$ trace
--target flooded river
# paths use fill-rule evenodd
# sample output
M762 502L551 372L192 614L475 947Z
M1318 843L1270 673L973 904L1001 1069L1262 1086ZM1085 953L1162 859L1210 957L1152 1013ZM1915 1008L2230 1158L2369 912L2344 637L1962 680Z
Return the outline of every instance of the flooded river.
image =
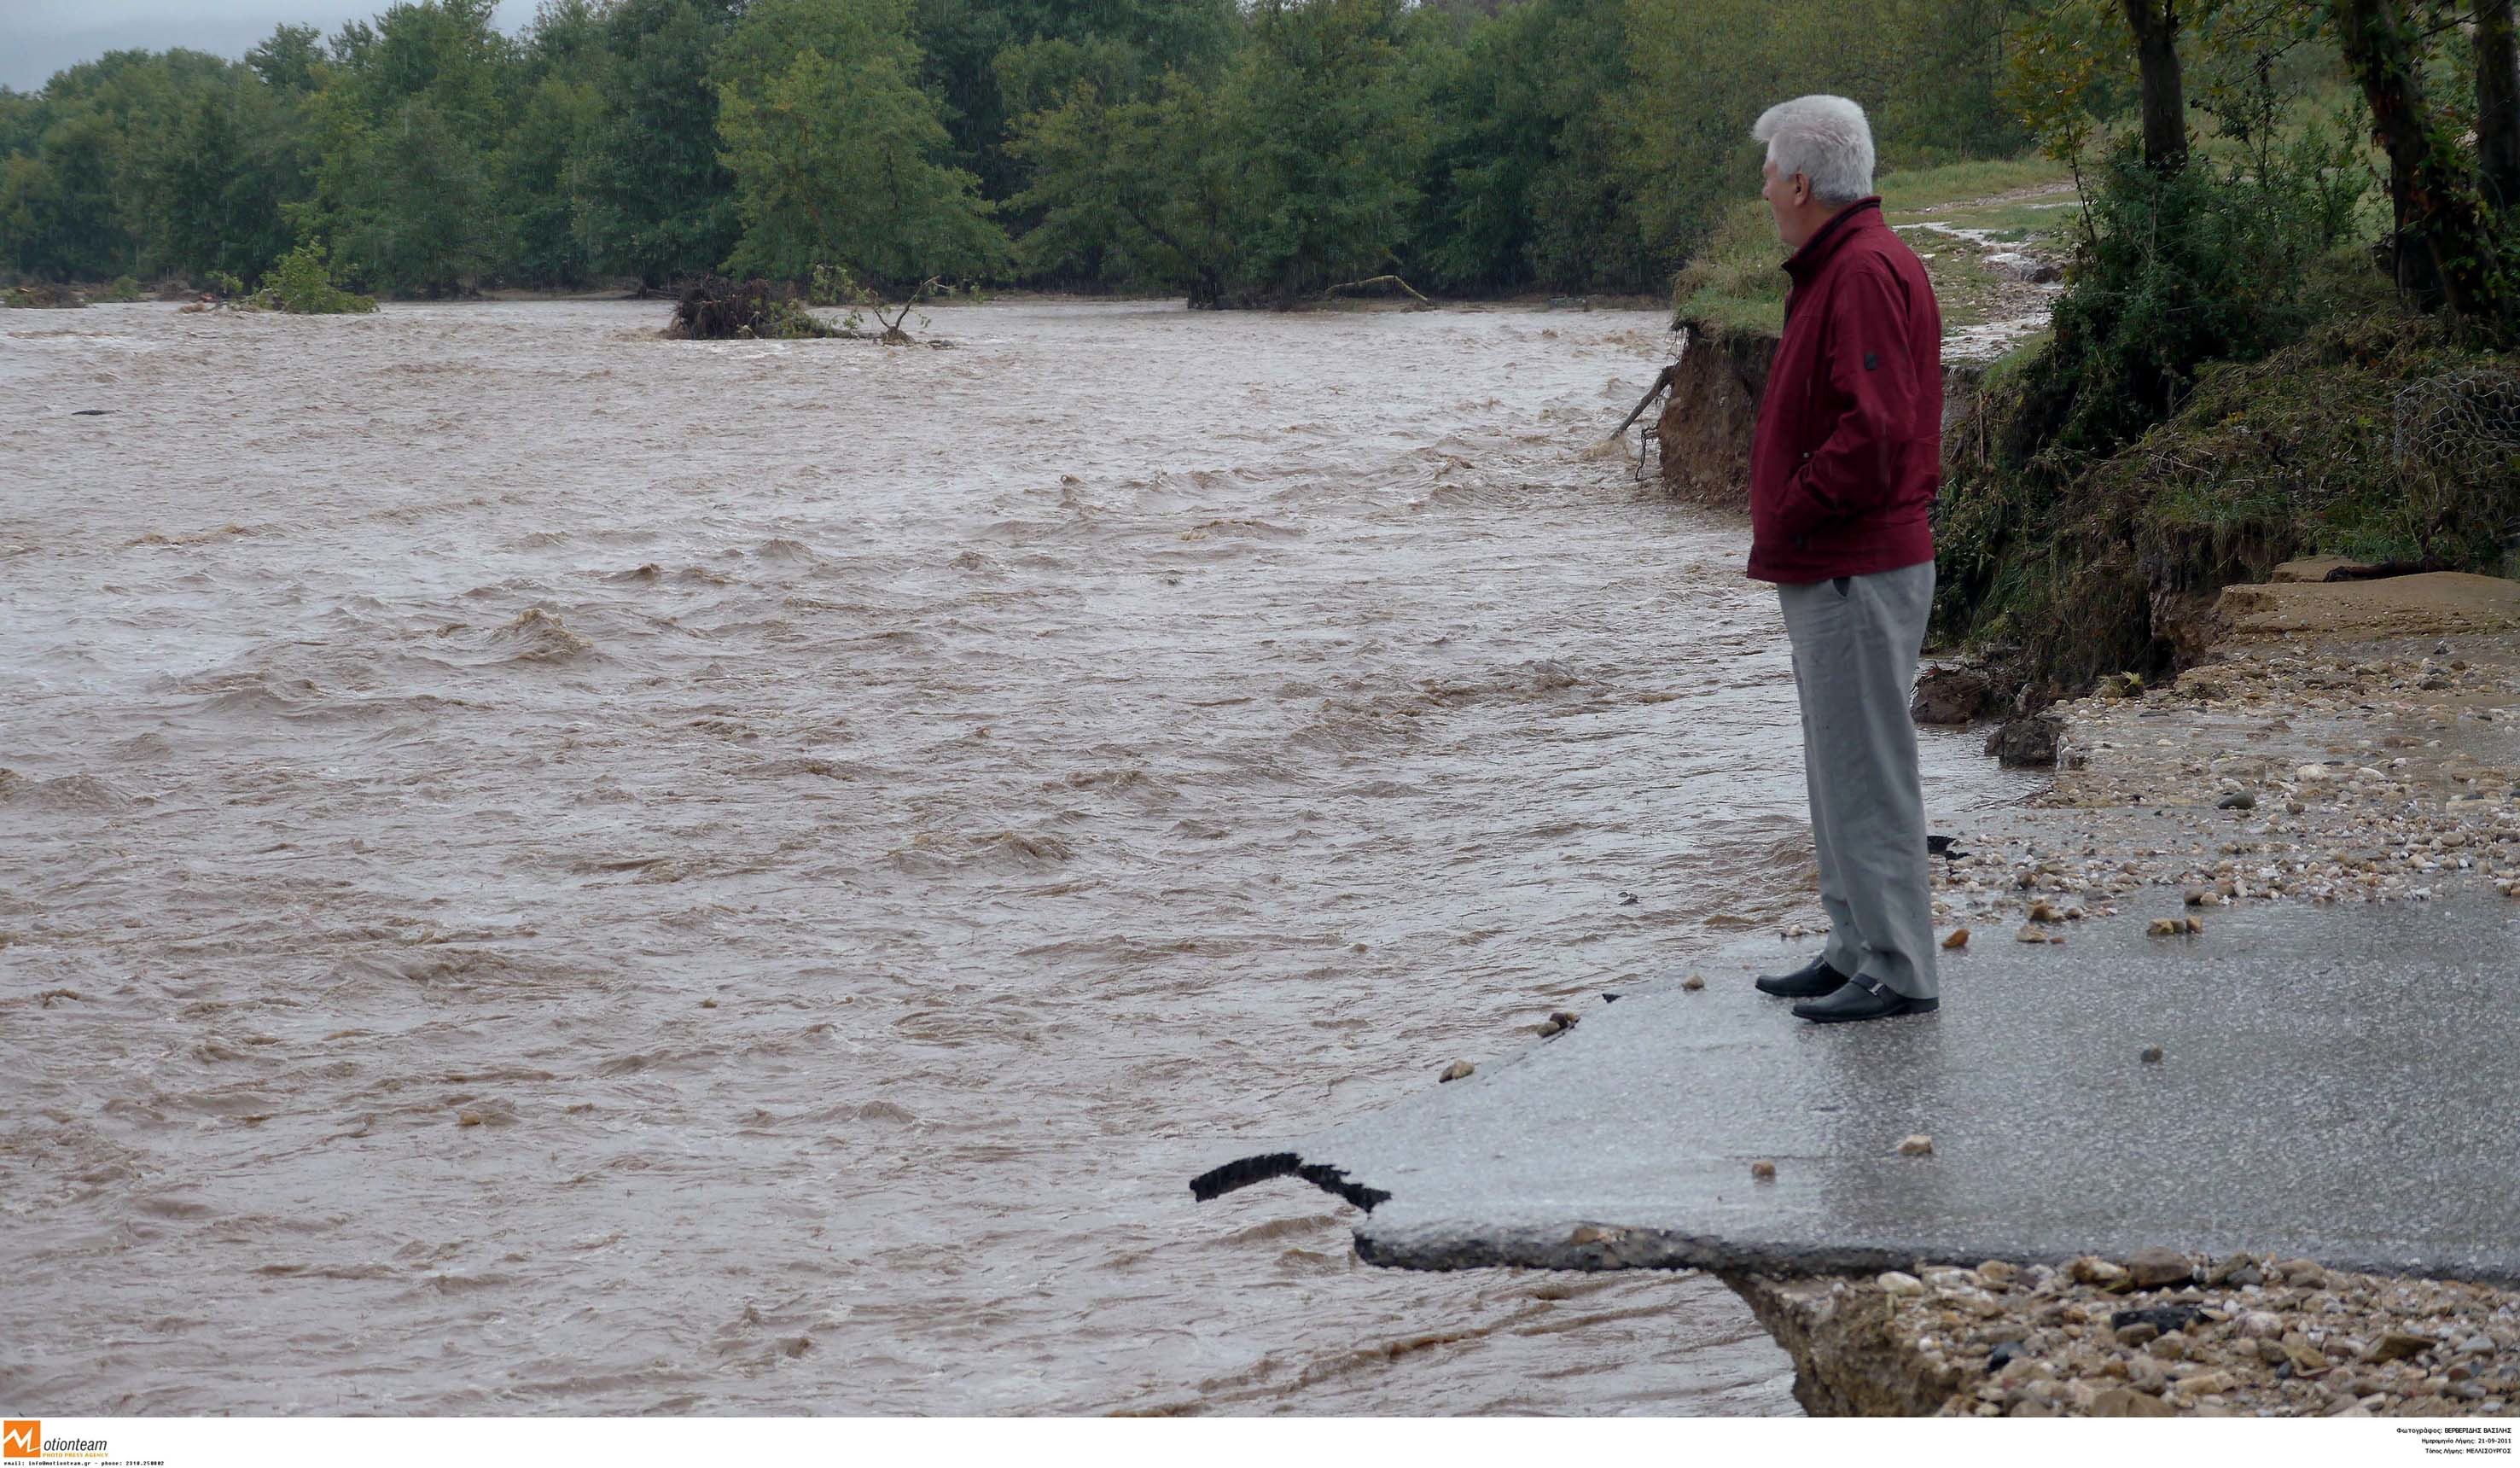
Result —
M1186 1179L1234 1141L1343 1120L1525 1043L1545 1014L1809 911L1796 718L1774 595L1739 576L1745 527L1665 502L1580 449L1620 418L1672 349L1659 314L1486 310L1284 317L1141 304L1002 303L934 313L955 350L658 341L661 304L394 305L368 319L214 318L149 304L0 317L0 1399L46 1412L1789 1412L1788 1364L1726 1290L1699 1276L1395 1275L1353 1261L1344 1207L1291 1183L1193 1204ZM1927 740L1936 818L2004 794L1965 741Z

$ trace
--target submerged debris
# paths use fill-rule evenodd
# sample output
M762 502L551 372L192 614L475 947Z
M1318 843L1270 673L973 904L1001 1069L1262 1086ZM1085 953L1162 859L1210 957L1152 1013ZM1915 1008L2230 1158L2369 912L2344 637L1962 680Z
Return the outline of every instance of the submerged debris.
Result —
M682 293L665 335L678 340L785 340L830 338L840 333L815 316L788 289L760 279L739 282L711 278L693 284Z

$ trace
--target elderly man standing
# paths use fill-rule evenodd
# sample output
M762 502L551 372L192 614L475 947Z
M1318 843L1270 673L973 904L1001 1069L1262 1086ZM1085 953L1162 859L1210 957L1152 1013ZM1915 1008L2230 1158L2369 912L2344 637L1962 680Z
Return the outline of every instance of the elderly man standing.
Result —
M1752 131L1768 148L1764 193L1790 256L1785 325L1756 420L1751 474L1752 540L1747 575L1776 583L1789 638L1800 708L1810 814L1831 938L1821 955L1794 973L1758 979L1760 990L1796 999L1795 1016L1823 1024L1929 1013L1938 1007L1926 836L1915 737L1909 709L1935 578L1928 515L1938 487L1943 401L1938 304L1917 255L1885 224L1870 185L1875 154L1863 111L1845 98L1810 95L1770 109Z

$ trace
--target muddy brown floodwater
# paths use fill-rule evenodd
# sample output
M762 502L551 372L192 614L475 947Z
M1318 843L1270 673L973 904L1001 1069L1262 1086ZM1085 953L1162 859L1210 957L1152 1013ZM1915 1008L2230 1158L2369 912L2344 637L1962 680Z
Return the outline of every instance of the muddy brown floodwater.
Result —
M1168 304L1010 303L936 312L958 350L657 341L658 304L393 305L368 319L214 318L147 305L9 316L0 351L0 1398L56 1412L1791 1412L1787 1362L1721 1286L1700 1277L1389 1274L1352 1260L1345 1210L1293 1185L1194 1205L1186 1179L1238 1136L1311 1130L1526 1043L1532 1022L1815 906L1808 893L1792 692L1773 596L1738 575L1743 528L1639 491L1623 463L1583 457L1668 358L1662 318L1649 313L1193 314ZM1961 737L1927 738L1937 819L2015 792Z

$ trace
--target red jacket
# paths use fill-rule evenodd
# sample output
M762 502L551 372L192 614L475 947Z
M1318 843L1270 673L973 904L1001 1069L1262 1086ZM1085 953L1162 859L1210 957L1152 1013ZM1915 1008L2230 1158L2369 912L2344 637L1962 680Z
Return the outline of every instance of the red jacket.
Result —
M1746 574L1765 581L1801 583L1901 568L1934 559L1928 515L1938 489L1943 396L1939 307L1919 258L1882 220L1877 197L1851 206L1824 225L1784 265L1791 278L1783 333L1760 403L1751 451L1752 544Z

